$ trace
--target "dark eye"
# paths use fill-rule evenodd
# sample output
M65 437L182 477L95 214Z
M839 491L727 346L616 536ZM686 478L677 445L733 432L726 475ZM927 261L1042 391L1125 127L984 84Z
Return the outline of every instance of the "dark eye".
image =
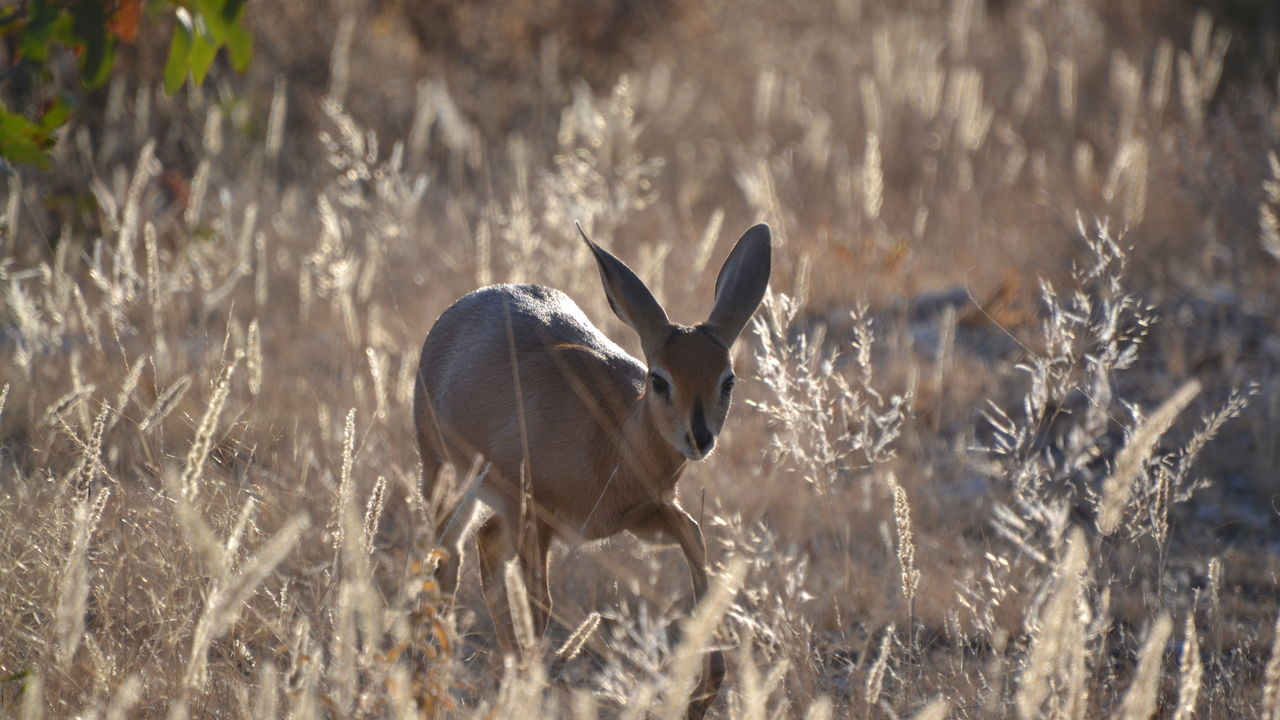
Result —
M735 376L730 376L724 380L721 387L721 392L723 396L729 396L733 390L736 380Z
M656 374L650 374L650 379L652 387L655 393L669 400L670 398L670 387L666 380Z

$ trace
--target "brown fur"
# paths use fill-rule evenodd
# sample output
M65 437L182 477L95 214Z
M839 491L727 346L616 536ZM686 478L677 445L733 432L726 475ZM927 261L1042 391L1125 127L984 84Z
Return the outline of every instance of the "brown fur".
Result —
M769 273L769 233L760 225L746 233L727 261L717 283L716 304L707 323L694 326L673 325L645 287L625 265L587 240L598 262L611 307L640 334L648 368L598 331L570 298L557 290L533 285L500 285L483 288L458 299L436 322L424 343L415 390L414 413L426 484L433 484L443 462L467 468L477 456L487 464L484 476L445 521L441 542L450 553L439 577L443 589L450 594L456 589L462 540L475 524L482 586L504 650L515 649L514 631L504 605L501 565L518 555L539 631L544 630L551 614L547 558L554 537L571 542L599 539L629 530L646 540L678 542L689 562L696 600L707 591L705 547L699 525L677 504L674 488L688 459L700 459L710 452L731 404L724 382L732 376L729 348L763 296ZM722 658L713 657L691 713L698 716L715 696L723 671ZM670 386L665 392L654 388L659 382Z

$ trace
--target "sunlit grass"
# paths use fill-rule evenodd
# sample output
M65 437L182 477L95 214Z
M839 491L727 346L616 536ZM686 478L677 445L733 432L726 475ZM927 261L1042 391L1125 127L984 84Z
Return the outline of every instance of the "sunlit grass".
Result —
M1251 106L1215 104L1228 36L1203 13L1185 40L1110 35L1092 6L1042 2L999 12L962 0L944 9L810 2L714 11L716 37L666 48L597 89L544 74L504 87L514 106L542 108L523 123L470 115L471 98L435 74L388 102L387 121L368 101L379 77L405 74L358 40L378 37L353 10L319 87L266 70L261 103L158 94L121 83L102 125L73 127L55 151L55 171L5 177L0 384L0 713L31 717L678 717L707 649L724 650L729 674L712 717L1272 717L1279 693L1274 508L1258 509L1280 445L1274 283L1278 165L1226 166L1279 108L1272 88L1252 88ZM739 350L743 395L714 457L686 472L681 501L706 530L716 589L691 617L687 574L673 553L643 551L628 539L552 552L556 628L540 639L520 620L525 659L501 659L473 575L452 607L434 579L442 498L422 496L410 407L419 346L434 318L456 297L486 282L531 281L562 288L626 348L637 344L609 310L574 220L625 258L682 321L705 315L715 261L745 226L768 220L778 239L772 291ZM477 468L458 468L437 489L462 493ZM71 181L76 210L57 204Z

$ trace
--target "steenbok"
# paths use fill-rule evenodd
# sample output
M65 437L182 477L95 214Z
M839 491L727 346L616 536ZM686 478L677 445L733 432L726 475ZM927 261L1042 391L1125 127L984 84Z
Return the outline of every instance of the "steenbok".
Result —
M771 273L771 237L767 224L747 230L728 257L716 280L714 306L706 321L692 326L673 323L645 285L628 266L595 244L578 228L595 258L611 308L639 337L645 362L633 358L596 328L568 295L548 287L515 284L488 286L461 297L438 318L424 344L415 388L414 415L426 483L432 484L445 461L464 468L479 455L486 469L449 511L441 542L449 552L438 575L443 592L451 596L456 588L463 540L475 525L482 586L503 650L514 651L517 640L510 614L504 610L504 564L518 556L538 632L544 632L551 612L547 553L554 537L570 542L597 540L627 531L649 542L678 543L689 563L696 603L708 587L705 544L699 524L676 501L675 486L687 462L710 455L729 409L735 380L729 351L762 299ZM690 714L699 716L715 697L723 674L723 657L713 652Z

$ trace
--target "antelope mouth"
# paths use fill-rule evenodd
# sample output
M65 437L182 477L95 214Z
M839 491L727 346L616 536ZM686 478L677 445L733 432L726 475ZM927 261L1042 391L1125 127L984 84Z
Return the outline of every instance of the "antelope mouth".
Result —
M716 439L713 437L705 442L705 446L701 449L694 443L690 437L684 437L681 442L676 444L677 450L687 459L691 461L701 461L708 457L713 451L716 445Z

